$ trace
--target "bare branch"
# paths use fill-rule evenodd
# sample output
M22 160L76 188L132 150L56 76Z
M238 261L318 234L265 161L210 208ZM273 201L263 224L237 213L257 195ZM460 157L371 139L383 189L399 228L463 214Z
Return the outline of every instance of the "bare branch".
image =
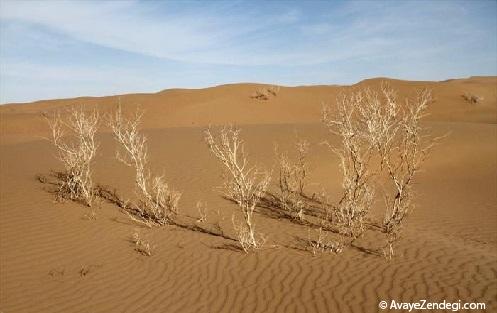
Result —
M238 225L233 222L239 236L239 241L246 252L250 248L260 248L261 242L255 237L255 225L253 221L253 215L255 208L266 191L271 178L271 174L267 172L261 172L255 167L249 167L246 155L245 154L243 142L240 137L240 130L231 126L227 127L225 126L220 131L217 137L213 136L209 128L204 131L206 143L213 154L224 166L229 176L228 180L224 183L225 195L235 201L239 206L243 214L245 225L242 224Z
M65 167L65 175L60 190L60 195L63 196L67 195L70 199L76 199L84 201L90 207L94 198L94 194L92 178L91 165L99 145L95 142L95 135L98 129L99 115L97 111L85 112L81 107L78 109L72 108L69 112L69 116L66 121L61 116L60 112L54 112L52 117L45 113L43 116L46 120L51 131L51 138L49 139L58 150L58 157ZM64 138L66 131L70 131L71 137Z
M116 140L120 144L121 150L116 151L116 158L125 164L135 169L135 183L139 200L133 211L126 213L134 220L149 226L153 224L163 225L169 222L173 215L177 214L178 207L178 203L182 194L170 189L167 183L165 183L162 176L158 176L152 177L147 166L148 161L147 138L139 132L139 127L143 113L141 110L137 110L131 118L125 118L122 113L121 104L118 108L109 119L109 124Z
M395 91L383 83L379 92L368 89L338 97L336 113L328 106L323 108L323 122L333 134L338 135L341 140L341 148L330 147L339 156L343 177L343 196L330 216L338 223L339 230L346 235L356 238L364 232L364 221L374 200L373 176L385 175L391 183L394 193L385 195L386 208L383 229L387 237L387 250L384 254L390 259L393 255L393 245L398 240L403 222L412 208L412 183L415 175L433 147L441 138L432 139L422 135L423 130L419 121L425 116L428 106L433 101L430 90L419 90L413 100L407 99L403 108L398 103ZM375 165L379 165L379 169L375 170Z

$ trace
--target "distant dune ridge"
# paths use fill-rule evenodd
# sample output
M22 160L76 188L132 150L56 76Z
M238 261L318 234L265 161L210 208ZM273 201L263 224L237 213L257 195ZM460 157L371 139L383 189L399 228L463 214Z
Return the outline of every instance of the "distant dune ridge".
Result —
M497 77L473 77L439 82L397 80L385 78L368 79L351 86L311 86L274 88L275 93L267 97L254 97L257 91L272 86L261 84L231 84L202 89L169 89L157 93L50 100L0 105L0 312L9 312L377 312L380 300L410 302L425 299L431 302L486 302L488 312L497 311ZM366 87L377 88L385 81L403 97L414 95L417 88L430 88L435 99L423 123L435 135L450 134L434 151L415 181L415 209L409 217L394 259L389 262L376 253L384 242L372 231L340 255L328 254L315 256L301 249L297 239L308 238L307 228L259 208L255 214L258 230L268 236L268 248L247 255L233 249L231 215L237 211L234 204L222 198L216 187L221 185L220 167L204 143L202 130L209 125L235 124L241 128L250 161L267 169L275 167L274 145L292 155L296 138L306 138L310 143L309 166L309 192L325 192L332 198L338 196L341 180L337 157L320 143L331 138L320 122L322 103L334 103L337 95ZM183 194L178 207L181 215L199 217L198 201L205 203L207 223L218 222L224 237L173 226L148 229L133 223L112 203L104 201L95 205L95 218L88 218L89 208L74 202L57 203L50 191L51 171L61 170L54 148L42 138L48 136L48 127L40 114L77 106L96 108L104 115L116 109L120 100L124 112L133 112L138 105L144 110L143 131L147 135L151 169L160 174ZM133 198L133 170L114 160L116 146L108 127L104 125L97 137L100 146L94 167L94 182L126 198ZM150 258L134 252L135 232L156 246ZM382 218L382 202L374 203L373 217ZM468 101L468 95L478 96L478 102Z
M7 104L0 106L0 113L4 119L1 130L3 134L27 134L38 131L43 132L46 128L42 120L38 118L38 112L54 110L69 105L97 106L103 111L116 107L119 99L126 106L133 107L139 105L148 112L143 119L147 128L206 126L210 124L236 123L240 125L251 124L267 124L314 123L320 119L320 110L323 102L334 102L338 94L349 89L359 89L364 87L377 86L383 81L387 82L399 92L400 97L411 95L419 88L431 88L437 100L430 109L430 116L425 120L438 121L449 121L497 123L496 101L496 77L472 77L468 79L456 79L440 82L414 82L382 78L368 79L351 86L320 86L282 87L277 96L263 102L251 97L254 92L267 85L255 84L233 84L201 89L170 89L150 94L131 94L103 97L82 97L70 99L46 100L25 104ZM477 106L470 106L463 96L467 91L482 96L485 100Z

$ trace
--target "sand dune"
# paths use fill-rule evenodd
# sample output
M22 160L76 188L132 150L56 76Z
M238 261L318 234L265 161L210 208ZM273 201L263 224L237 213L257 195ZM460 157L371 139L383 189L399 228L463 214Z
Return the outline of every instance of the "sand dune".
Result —
M40 112L54 110L73 105L98 106L101 111L108 111L114 109L119 101L132 111L137 104L146 110L145 124L147 128L182 127L195 127L229 123L244 124L287 124L316 123L320 118L320 110L323 103L332 103L338 94L344 90L378 86L383 82L387 82L399 92L399 97L414 96L416 89L427 88L432 89L437 101L432 106L427 120L436 121L497 123L496 101L497 95L496 87L497 81L496 77L473 77L475 78L453 80L442 82L413 82L380 78L366 80L349 87L330 86L282 87L278 96L265 101L261 101L251 98L252 93L265 85L255 84L234 84L202 89L173 89L151 94L134 94L106 97L84 97L69 99L40 101L27 104L7 104L0 107L2 119L1 131L5 140L13 135L24 135L24 139L29 140L33 133L44 133L47 127L39 117ZM485 100L477 106L471 106L461 97L466 91L482 96Z
M415 301L486 302L488 312L497 312L497 77L474 77L440 82L414 82L376 78L350 86L282 87L277 96L263 102L250 97L259 84L236 84L196 90L176 89L150 94L135 94L97 98L49 100L26 104L1 105L0 186L0 312L13 312L377 312L380 300ZM389 262L375 253L382 243L372 231L341 255L325 254L314 257L299 246L297 238L307 238L307 228L259 208L256 217L258 230L268 235L268 247L255 253L245 254L233 248L235 241L175 226L147 229L134 224L111 203L101 202L96 221L82 218L90 209L74 202L56 203L48 185L36 180L35 175L50 177L50 170L61 170L52 147L42 139L49 132L39 113L78 104L97 107L101 112L109 112L116 107L119 98L126 111L140 105L145 111L144 128L148 138L153 171L164 172L168 182L183 193L179 209L183 216L197 217L196 201L205 201L208 207L208 223L218 221L227 237L234 237L230 217L237 208L214 189L222 183L220 167L202 141L202 129L210 124L236 123L242 127L247 150L253 161L267 168L274 166L273 146L276 142L281 150L290 149L297 135L311 142L310 192L325 190L332 196L337 194L341 178L336 157L319 144L329 136L319 121L322 102L333 103L337 95L352 88L375 87L385 80L403 96L412 94L416 88L431 88L436 99L425 122L435 135L451 133L434 151L416 181L416 208L410 217L395 258ZM95 181L133 198L133 172L114 159L115 143L105 128L98 137L100 148L95 165ZM158 246L153 257L144 257L135 252L129 239L135 228ZM480 104L470 104L461 97L464 92L472 92L485 98ZM379 217L381 203L377 203L373 216Z

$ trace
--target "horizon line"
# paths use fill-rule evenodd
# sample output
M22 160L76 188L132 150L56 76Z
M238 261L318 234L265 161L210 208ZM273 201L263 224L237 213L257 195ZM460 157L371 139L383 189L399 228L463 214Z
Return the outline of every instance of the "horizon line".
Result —
M149 92L145 91L142 92L138 91L134 91L122 93L99 95L83 95L59 98L47 98L24 102L10 102L0 103L0 106L9 105L14 105L33 104L38 102L49 101L72 100L84 98L97 98L114 97L134 95L150 95L173 90L200 90L233 85L261 85L278 86L286 88L313 87L347 87L356 85L369 80L386 80L410 82L426 82L430 83L445 82L456 80L461 80L477 78L497 78L497 75L469 75L471 76L459 77L454 77L441 80L413 80L400 78L381 76L377 76L369 78L365 78L357 81L351 84L330 83L328 84L297 84L293 85L289 84L280 84L261 82L233 82L208 85L200 87L172 87Z

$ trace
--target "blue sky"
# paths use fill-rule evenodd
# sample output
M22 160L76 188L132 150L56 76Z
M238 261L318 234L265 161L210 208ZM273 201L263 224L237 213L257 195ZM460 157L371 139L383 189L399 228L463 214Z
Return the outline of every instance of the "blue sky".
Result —
M83 96L94 96L136 92L155 92L163 89L180 87L195 88L238 82L260 82L289 85L328 84L347 84L371 77L389 77L414 80L439 80L477 75L497 75L497 1L221 1L164 2L154 1L80 1L0 1L0 102L22 102L43 99Z

